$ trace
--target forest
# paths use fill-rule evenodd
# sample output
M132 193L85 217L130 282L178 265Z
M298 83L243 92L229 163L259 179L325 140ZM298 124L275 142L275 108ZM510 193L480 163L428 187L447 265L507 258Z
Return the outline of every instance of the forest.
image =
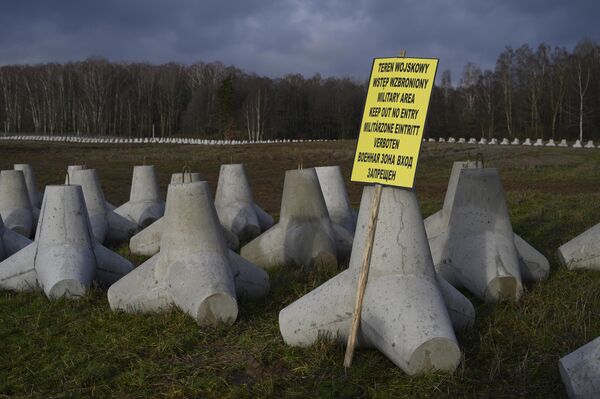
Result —
M190 137L258 140L279 138L300 139L348 139L357 137L368 82L345 77L323 77L318 74L308 78L298 74L291 74L278 78L259 76L219 62L184 64L115 63L97 56L83 61L60 64L6 65L0 67L0 132L80 135L84 136L163 137L183 136ZM437 83L433 90L426 133L428 137L523 138L600 140L600 47L595 41L584 39L571 50L541 43L536 49L525 44L515 49L507 46L498 56L493 70L484 69L470 62L465 65L459 78L454 82L450 69L438 72Z

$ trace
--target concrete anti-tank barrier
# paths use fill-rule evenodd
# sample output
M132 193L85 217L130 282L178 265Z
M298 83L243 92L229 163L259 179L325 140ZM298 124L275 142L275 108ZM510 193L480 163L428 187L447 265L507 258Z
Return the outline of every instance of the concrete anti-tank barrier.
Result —
M129 246L132 254L147 256L152 256L159 252L160 248L161 236L163 229L163 218L161 218L138 233L131 238ZM187 172L183 173L174 173L171 177L171 184L180 184L194 182L205 181L204 177L199 173L193 172ZM239 248L239 238L228 229L222 226L221 231L225 238L226 244L229 249L236 250Z
M456 287L466 286L482 299L498 300L504 297L515 300L520 296L521 280L532 281L540 281L548 276L550 266L548 260L539 252L520 237L513 233L499 176L495 169L483 169L475 162L454 162L442 210L425 219L425 226L436 270L445 279ZM487 276L496 276L489 281L476 283L476 275L486 281ZM477 268L479 263L489 269L487 274Z
M16 164L13 166L14 170L19 170L23 172L28 192L32 206L32 208L40 208L43 197L43 193L39 192L37 189L37 185L34 170L30 164Z
M130 220L138 225L138 228L142 229L148 226L160 218L164 213L164 202L160 193L157 177L153 166L149 165L134 166L130 196L129 201L114 210L114 212Z
M92 233L81 187L76 185L46 186L40 217L40 222L34 242L0 263L0 287L19 291L30 290L40 287L49 298L65 297L76 298L83 296L94 280L109 286L134 268L130 262L104 247L95 240Z
M4 170L0 172L0 214L6 227L26 237L31 237L35 231L39 214L39 209L32 207L23 172L19 170Z
M292 265L309 268L319 264L330 264L337 265L337 256L336 237L319 183L317 175L313 168L287 171L285 176L280 215L280 219L278 223L246 245L241 250L241 255L255 264L263 268L271 268L277 266Z
M231 324L236 320L238 312L237 296L242 294L254 296L265 295L269 289L268 274L227 249L207 182L195 182L169 185L165 215L162 224L163 230L160 241L160 252L144 263L127 276L111 286L108 292L109 304L113 310L119 309L129 312L144 312L161 311L174 304L189 315L200 325L210 325L220 323Z
M559 368L560 374L568 395L572 399L592 399L600 397L600 336L592 341L569 354L563 357L559 361Z
M323 167L315 167L319 182L336 237L336 243L339 260L348 259L351 253L357 218L357 212L351 207L343 177L339 166L325 166Z
M439 284L433 265L415 192L389 187L383 189L373 248L369 278L366 289L358 338L358 347L376 347L408 374L424 374L435 370L453 372L460 362L461 354L453 329L449 308L453 309L457 325L468 325L460 313L473 311L468 300L454 289ZM357 281L366 242L368 221L373 188L368 186L363 192L349 268L282 310L279 315L280 331L287 345L304 347L313 344L321 335L329 336L345 343L350 329L356 293ZM448 295L443 294L444 288L448 289Z
M96 240L101 243L109 243L118 244L127 241L134 234L137 229L137 224L119 215L109 208L106 202L97 173L95 169L81 169L72 172L70 180L72 184L80 185L82 188L93 234Z
M243 164L228 164L226 165L221 165L215 198L215 205L219 219L225 228L226 228L238 237L240 241L247 242L253 239L268 229L273 225L273 218L255 203L253 197Z

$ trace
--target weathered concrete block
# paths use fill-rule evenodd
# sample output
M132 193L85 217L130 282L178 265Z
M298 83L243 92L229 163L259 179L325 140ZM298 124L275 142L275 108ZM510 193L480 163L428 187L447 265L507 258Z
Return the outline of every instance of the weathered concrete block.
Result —
M81 187L76 185L47 186L42 206L39 225L34 242L0 263L0 287L21 291L40 287L50 299L64 296L73 298L82 297L94 279L104 284L111 284L134 268L130 262L104 247L93 238Z
M114 210L114 212L128 219L137 224L140 229L145 228L160 218L164 213L164 203L161 196L155 171L153 166L149 165L142 166L134 166L133 175L129 201Z
M218 216L223 226L237 236L240 241L246 242L252 240L273 225L273 221L272 217L259 207L254 201L243 164L229 164L221 166L215 198L215 204Z
M36 180L34 170L30 164L14 164L14 170L19 170L23 172L24 177L31 203L32 208L40 208L43 197L43 193L39 192L37 188Z
M173 173L171 176L170 184L179 184L195 182L200 181L205 181L206 179L200 173L194 172L181 172L179 173Z
M0 261L1 261L13 255L31 243L32 241L25 237L5 227L3 223L1 216L0 218Z
M160 251L161 232L163 231L162 218L161 218L132 237L130 241L130 250L134 255L152 256ZM228 229L222 226L221 231L225 239L227 247L236 251L239 247L239 238ZM193 182L204 181L204 178L198 173L185 173L185 182ZM171 179L171 184L184 184L183 173L173 173Z
M455 266L456 260L449 255L462 256L455 250L466 243L480 246L470 239L460 239L462 233L457 233L456 229L465 230L464 234L480 234L479 239L487 237L487 246L481 245L478 250L472 249L473 256L469 255L468 245L464 246L466 252L462 252L467 259L464 263L480 261L489 267L508 256L509 264L514 264L512 258L513 246L516 252L520 280L531 281L539 281L549 276L550 264L544 256L520 237L513 233L512 240L504 236L508 229L512 230L508 216L500 179L496 171L483 172L482 165L475 162L454 162L442 209L424 220L434 263L438 274L455 287L463 287L464 283L458 275ZM512 285L503 264L502 271L498 272L500 290ZM456 202L459 178L463 179L460 190L465 190L459 197L462 204ZM468 169L480 170L466 173L478 174L483 173L481 177L471 176L461 177ZM447 234L451 229L450 223L457 223L453 234L458 238L452 238ZM499 257L493 255L497 250L504 254ZM486 227L485 221L489 221L491 230ZM474 228L481 229L480 233L472 232ZM521 283L515 283L514 287L518 290ZM491 194L493 189L495 197L486 194ZM491 251L487 256L485 250ZM474 225L471 220L478 221ZM491 287L499 285L494 283ZM497 239L493 237L505 237ZM492 248L498 244L497 248Z
M97 174L95 169L82 169L71 172L70 184L81 185L93 234L96 240L101 243L121 243L128 240L134 234L137 229L137 224L117 214L113 211L109 209L106 203Z
M71 184L71 178L72 178L75 171L87 169L88 168L84 165L68 165L66 174L65 179L65 184Z
M453 372L459 363L461 356L443 294L435 273L416 196L412 191L388 187L384 187L376 227L369 278L366 289L358 338L359 347L374 347L378 349L408 374L421 374L436 370ZM345 343L350 329L356 293L357 281L366 242L372 187L367 187L363 192L349 268L282 310L279 316L280 330L286 344L297 346L309 346L322 335L333 337ZM460 295L458 291L448 289L448 298ZM453 307L461 312L460 299ZM457 324L465 323L459 317Z
M453 205L449 213L447 228L436 236L432 234L429 238L435 243L431 246L433 258L444 266L437 270L446 278L453 281L446 275L450 274L472 293L487 301L510 300L519 300L522 290L519 255L514 242L514 235L510 222L502 188L497 170L489 168L469 169L465 168L460 170Z
M600 270L600 224L597 224L559 247L558 252L558 256L561 263L571 270L579 269L596 270Z
M559 360L559 368L560 374L568 395L572 399L594 399L600 397L600 336L594 340L567 355Z
M133 272L109 288L108 297L111 308L132 312L160 311L171 305L175 305L195 319L201 326L219 323L231 324L236 320L238 311L237 294L242 294L258 296L265 295L269 288L267 274L248 262L242 261L227 249L207 182L194 182L169 185L165 216L161 221L162 229L160 236L160 252L137 268Z
M309 169L286 171L279 222L264 233L243 247L240 255L263 268L270 268L283 265L292 265L308 267L323 263L330 264L337 264L336 236L331 222L315 170Z
M0 214L6 227L26 237L31 237L35 230L39 214L39 210L32 207L27 188L23 172L19 170L4 170L0 172Z
M339 166L328 166L324 167L315 167L319 182L336 237L336 245L339 259L348 259L351 253L356 225L357 217L356 211L351 207L342 174Z

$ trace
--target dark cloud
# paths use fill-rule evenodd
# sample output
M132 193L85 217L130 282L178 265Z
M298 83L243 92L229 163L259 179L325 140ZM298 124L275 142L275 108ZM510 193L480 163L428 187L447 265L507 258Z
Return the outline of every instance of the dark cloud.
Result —
M452 69L456 82L463 65L470 60L484 68L492 68L499 53L507 46L517 47L527 42L534 48L541 42L571 48L582 38L598 39L600 26L595 20L600 4L594 1L528 0L479 1L475 0L420 1L392 0L322 0L264 0L224 1L164 0L156 1L138 0L22 1L4 2L0 14L0 64L27 63L79 60L92 56L103 56L114 61L146 61L154 63L173 61L187 63L218 60L262 75L277 76L293 73L367 77L372 57L393 55L405 48L409 55L441 58L440 69Z

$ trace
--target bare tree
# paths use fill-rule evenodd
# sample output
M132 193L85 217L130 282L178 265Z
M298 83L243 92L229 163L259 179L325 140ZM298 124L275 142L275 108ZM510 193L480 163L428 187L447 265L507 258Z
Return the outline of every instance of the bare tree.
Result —
M506 120L506 127L509 137L514 137L513 126L513 83L514 52L511 47L507 47L504 52L500 54L496 64L496 73L500 80L504 102L504 112Z
M592 71L592 62L598 58L597 54L598 52L596 46L591 41L585 40L577 44L572 57L575 72L574 77L579 100L579 107L578 111L579 119L579 141L583 141L584 108L585 97L589 88Z

